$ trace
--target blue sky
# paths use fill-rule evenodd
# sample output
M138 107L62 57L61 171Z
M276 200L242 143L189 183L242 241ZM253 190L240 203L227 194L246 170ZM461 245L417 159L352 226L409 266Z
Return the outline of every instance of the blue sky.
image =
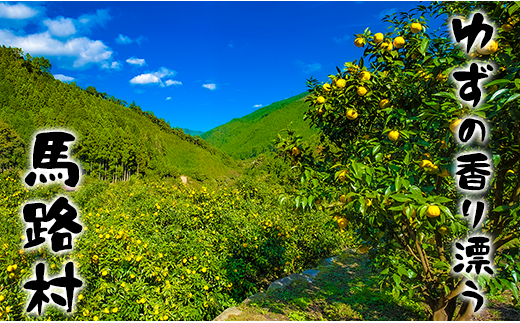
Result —
M385 32L388 26L381 22L383 15L398 11L407 11L416 6L418 2L165 2L74 2L12 2L0 3L0 44L20 48L33 56L44 56L50 60L55 77L67 82L75 81L81 87L93 86L98 90L130 103L134 100L144 110L153 111L155 115L169 121L172 126L207 131L231 120L248 114L261 107L306 91L305 82L311 75L321 81L327 81L327 75L335 73L335 67L359 58L364 50L354 46L354 34L362 33L367 26L374 32Z

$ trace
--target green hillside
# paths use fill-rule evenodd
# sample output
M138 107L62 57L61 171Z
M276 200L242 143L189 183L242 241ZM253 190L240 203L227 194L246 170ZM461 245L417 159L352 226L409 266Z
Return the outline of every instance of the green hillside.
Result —
M202 138L231 156L236 159L245 159L273 149L273 140L277 138L277 133L281 130L289 127L293 129L305 139L310 137L316 132L310 128L308 121L303 121L303 114L309 108L307 103L303 100L307 93L303 93L296 96L280 101L271 104L241 118L236 118L225 124L215 128L203 134Z
M32 58L29 54L24 55L21 49L3 47L0 50L0 123L2 130L0 134L0 143L10 142L3 137L18 138L16 147L11 143L9 147L0 147L0 169L24 167L28 159L27 153L32 137L38 130L56 127L73 131L76 135L76 143L73 149L74 157L80 161L84 170L96 177L113 181L124 180L133 174L143 174L169 177L183 174L199 179L212 178L228 174L234 164L230 157L209 145L200 138L195 138L178 129L172 129L167 122L154 116L152 112L143 111L133 102L127 106L126 102L96 91L92 86L85 90L79 87L75 83L67 84L55 79L49 72L51 65L45 58ZM8 153L14 151L18 152L10 157Z
M200 136L205 132L201 131L193 130L185 128L182 128L183 132L192 136Z

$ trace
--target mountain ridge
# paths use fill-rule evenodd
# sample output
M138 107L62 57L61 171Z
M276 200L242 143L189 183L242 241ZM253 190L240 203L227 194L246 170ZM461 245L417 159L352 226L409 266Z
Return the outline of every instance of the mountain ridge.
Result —
M274 150L273 140L277 139L277 135L280 130L290 128L295 130L306 139L312 136L317 131L310 127L309 123L303 120L303 113L309 109L308 104L303 100L307 95L307 91L295 96L275 102L267 106L260 108L249 114L240 118L235 118L227 123L212 129L204 133L201 137L219 149L236 159L245 159L257 156L262 153Z

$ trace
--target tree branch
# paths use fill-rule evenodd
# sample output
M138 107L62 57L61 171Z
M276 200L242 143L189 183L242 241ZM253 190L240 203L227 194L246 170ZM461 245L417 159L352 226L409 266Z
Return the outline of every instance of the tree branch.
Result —
M459 295L464 290L466 278L463 278L456 286L447 296L448 301L449 300Z
M439 254L441 261L446 262L445 252L444 247L442 243L442 235L437 231L435 231L435 236L436 244Z
M425 275L428 275L429 271L428 264L427 266L427 261L425 258L416 236L409 226L408 229L408 230L411 237L415 242L415 245L421 261Z

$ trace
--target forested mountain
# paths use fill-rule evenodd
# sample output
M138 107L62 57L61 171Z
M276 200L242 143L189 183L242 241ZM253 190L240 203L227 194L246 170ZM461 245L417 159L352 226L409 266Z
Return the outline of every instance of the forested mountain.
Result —
M200 136L205 132L201 131L193 130L185 128L180 128L184 131L183 132L192 136Z
M274 146L273 140L277 138L277 135L280 130L289 128L294 130L305 139L309 138L316 132L310 128L309 122L303 120L304 112L309 109L308 105L303 99L307 94L306 92L296 96L280 101L259 109L252 113L241 118L234 119L227 123L202 134L202 138L236 159L243 159L253 157L261 153L272 150Z
M176 176L182 173L200 179L225 175L234 167L234 163L230 157L209 145L200 138L196 138L184 133L181 129L172 128L167 122L154 116L152 112L143 111L133 101L128 107L126 102L96 91L93 87L82 89L74 83L67 84L55 79L49 72L51 66L48 60L40 57L32 58L29 54L25 55L20 49L1 46L0 51L0 146L0 169L20 166L24 167L28 159L27 155L33 134L42 129L59 128L73 131L76 135L76 143L73 149L73 156L79 160L86 172L98 177L110 180L125 180L132 174L144 173L165 176Z

